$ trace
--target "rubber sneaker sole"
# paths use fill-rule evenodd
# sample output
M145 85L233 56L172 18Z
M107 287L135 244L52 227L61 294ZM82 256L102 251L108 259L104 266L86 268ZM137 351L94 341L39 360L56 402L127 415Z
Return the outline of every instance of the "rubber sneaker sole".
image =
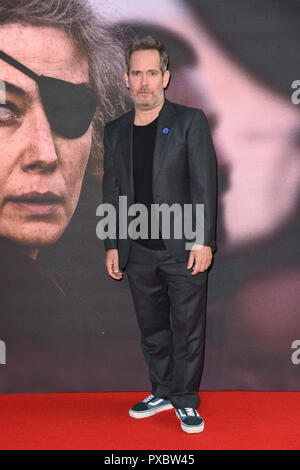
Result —
M204 421L202 421L202 423L200 425L196 426L187 425L183 423L180 416L177 412L175 409L175 411L176 415L181 422L181 427L184 432L193 434L194 433L199 433L203 431L204 429Z
M136 411L132 409L129 410L129 416L130 416L137 419L149 417L154 415L160 412L168 410L173 408L173 405L171 404L167 404L159 407L142 411Z

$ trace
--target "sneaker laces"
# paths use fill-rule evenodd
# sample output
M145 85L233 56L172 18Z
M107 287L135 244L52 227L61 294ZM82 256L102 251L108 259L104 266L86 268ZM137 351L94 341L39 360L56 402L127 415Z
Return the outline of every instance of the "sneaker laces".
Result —
M143 403L147 403L153 399L155 397L153 396L155 395L151 394L149 395L143 400L142 401Z
M197 411L195 409L191 408L184 408L185 411L187 416L193 416L191 417L197 416Z

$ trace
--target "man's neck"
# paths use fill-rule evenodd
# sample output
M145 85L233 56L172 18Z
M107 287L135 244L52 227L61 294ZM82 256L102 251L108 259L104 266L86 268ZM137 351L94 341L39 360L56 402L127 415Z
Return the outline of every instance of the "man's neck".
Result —
M20 251L24 254L26 255L30 258L35 261L37 258L39 251L39 249L37 248L26 247L22 247Z
M146 109L138 107L135 106L135 111L134 124L139 126L143 126L148 124L155 120L158 116L163 106L164 102L164 99L159 105L154 108L150 109Z

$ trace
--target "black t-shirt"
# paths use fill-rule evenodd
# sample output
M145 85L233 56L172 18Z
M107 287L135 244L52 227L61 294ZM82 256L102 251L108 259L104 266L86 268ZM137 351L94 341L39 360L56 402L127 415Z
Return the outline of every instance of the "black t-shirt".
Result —
M140 203L146 205L148 212L148 238L146 239L139 238L135 241L148 248L159 250L165 250L165 245L159 232L159 239L150 239L151 233L151 204L154 204L152 189L152 181L153 159L158 117L156 119L147 125L141 126L134 125L133 134L133 171L135 194L135 203Z

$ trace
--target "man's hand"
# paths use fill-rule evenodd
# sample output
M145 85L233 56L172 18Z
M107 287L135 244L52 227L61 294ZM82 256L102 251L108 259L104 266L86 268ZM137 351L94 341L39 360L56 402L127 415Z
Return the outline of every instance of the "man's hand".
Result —
M213 257L211 247L209 246L194 244L189 256L187 267L187 269L191 269L194 264L194 268L191 274L194 275L200 272L204 272L211 264Z
M113 279L120 280L122 279L123 275L122 271L119 270L119 265L118 250L116 249L111 249L106 251L106 258L105 262L107 271L108 273Z

